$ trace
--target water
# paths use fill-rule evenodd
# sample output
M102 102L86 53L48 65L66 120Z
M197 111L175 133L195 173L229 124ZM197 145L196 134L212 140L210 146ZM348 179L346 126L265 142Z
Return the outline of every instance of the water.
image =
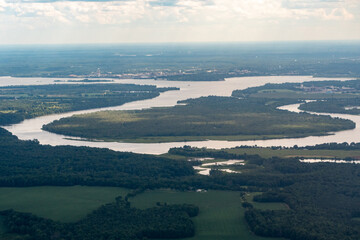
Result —
M204 147L217 149L234 147L242 145L259 146L283 146L290 147L294 145L302 146L318 144L330 142L360 142L360 116L347 115L343 114L330 114L331 116L349 119L356 123L356 129L338 132L333 135L301 138L263 140L249 141L216 141L212 140L204 141L182 142L152 143L95 142L88 141L78 138L69 138L65 136L48 132L41 130L42 126L60 118L72 116L74 114L89 113L104 110L132 110L156 107L175 106L179 100L211 95L224 96L230 96L233 90L259 86L269 83L301 82L308 81L317 81L328 80L328 78L314 78L310 76L266 76L264 77L254 77L232 78L219 82L177 82L158 80L146 80L129 79L123 80L115 79L115 83L128 83L154 85L161 87L179 87L180 91L168 91L153 99L132 102L119 106L57 114L39 117L26 120L18 124L7 126L5 128L21 139L25 140L36 139L42 144L83 146L107 148L118 151L126 151L138 153L157 154L166 153L170 148L188 145L195 147ZM60 78L20 78L0 77L0 86L17 85L48 84ZM297 105L290 105L285 109L296 111ZM333 80L350 80L344 78L330 79Z
M212 166L218 166L237 165L245 165L245 161L243 160L233 159L225 161L219 162L205 163L200 165L202 166L193 166L194 169L198 171L198 174L205 175L210 175L210 171ZM230 169L220 169L218 170L230 173L240 173L242 172L236 171L234 171Z
M346 163L350 164L348 163L355 164L360 164L360 160L349 160L351 161L345 160L329 159L304 159L300 160L300 162L309 163Z

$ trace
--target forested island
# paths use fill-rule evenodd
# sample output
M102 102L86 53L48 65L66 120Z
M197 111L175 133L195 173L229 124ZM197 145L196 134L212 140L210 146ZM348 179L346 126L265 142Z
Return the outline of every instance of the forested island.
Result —
M146 109L139 111L108 111L74 116L58 120L44 126L45 130L66 135L83 137L91 139L98 139L137 142L164 142L214 139L219 140L244 140L278 138L295 137L301 137L313 135L323 135L329 132L355 128L354 123L348 120L336 119L326 116L318 116L305 113L294 113L276 109L277 106L294 102L294 99L280 99L276 101L271 101L267 98L248 98L240 99L232 97L219 97L212 96L193 99L180 102L187 105L179 105L174 107Z
M360 80L351 80L349 81L316 81L300 83L271 84L267 84L263 86L234 91L232 95L236 97L266 98L273 99L280 99L284 98L291 99L297 99L298 101L313 100L311 101L304 102L300 105L299 109L312 112L333 113L349 114L360 115Z
M32 86L18 86L0 87L0 125L4 125L17 123L25 119L51 114L72 111L121 105L127 102L153 98L158 96L162 92L172 90L179 90L176 88L158 88L152 86L129 84L97 84L59 84Z

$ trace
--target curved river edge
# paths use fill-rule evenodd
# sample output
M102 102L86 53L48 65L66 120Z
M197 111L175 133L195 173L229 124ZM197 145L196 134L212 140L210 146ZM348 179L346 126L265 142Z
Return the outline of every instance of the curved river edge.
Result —
M314 78L310 76L260 76L256 77L231 78L218 82L186 82L180 81L176 82L170 81L128 79L124 80L114 79L114 83L127 83L153 85L160 87L179 87L180 91L170 91L162 93L158 97L151 99L132 102L119 106L85 110L44 116L26 120L21 123L3 127L20 139L25 140L37 139L42 144L48 144L53 146L64 145L97 147L102 148L108 148L117 151L125 151L137 153L154 154L162 154L167 152L171 148L187 145L200 148L204 147L217 149L226 148L230 148L243 145L252 146L260 146L264 147L275 146L291 147L295 145L301 146L312 145L331 142L360 142L360 116L349 115L345 114L320 114L352 120L356 124L356 128L351 130L336 132L332 135L320 136L313 136L302 138L293 138L243 141L222 141L216 140L181 142L149 143L134 143L116 142L88 141L85 139L69 137L41 130L42 126L56 120L76 114L90 113L105 110L135 110L156 107L164 107L176 105L179 100L184 100L190 98L195 98L212 95L221 96L230 96L233 90L259 86L269 83L301 82L310 81L322 81L329 80L329 78ZM48 84L57 83L53 81L60 79L22 78L18 78L0 77L0 86L19 85ZM298 108L299 104L293 104L279 108L285 110L299 112ZM351 80L347 78L331 78L331 80Z

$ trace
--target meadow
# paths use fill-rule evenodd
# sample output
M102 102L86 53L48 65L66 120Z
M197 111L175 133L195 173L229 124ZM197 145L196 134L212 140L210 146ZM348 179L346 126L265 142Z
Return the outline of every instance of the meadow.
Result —
M248 228L244 218L244 209L241 205L240 193L235 191L218 191L214 190L203 192L183 192L171 190L149 190L129 199L132 205L137 208L144 209L155 207L157 203L178 204L188 203L196 205L200 208L200 212L198 216L193 218L196 228L196 232L195 237L189 238L194 240L209 239L235 239L262 240L266 238L255 236ZM38 216L62 222L74 222L84 218L87 215L102 205L112 202L118 196L125 196L129 191L128 189L112 187L89 187L83 186L61 187L53 187L48 186L44 187L12 188L0 188L0 210L13 209L20 212L27 212L32 213ZM246 200L252 203L256 208L263 209L286 209L282 203L256 203L252 201L253 194L248 194ZM0 233L4 233L6 230L2 224L0 224Z
M97 187L77 186L65 187L45 186L43 187L9 188L5 187L0 188L0 211L11 209L22 212L29 212L41 217L63 222L75 222L85 217L89 213L102 205L113 201L118 196L124 196L130 191L124 188L110 187Z

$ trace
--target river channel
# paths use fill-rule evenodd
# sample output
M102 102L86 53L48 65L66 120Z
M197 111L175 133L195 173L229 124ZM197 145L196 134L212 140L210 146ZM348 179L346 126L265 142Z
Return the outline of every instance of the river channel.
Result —
M211 95L222 96L230 96L233 90L259 86L269 83L302 82L309 81L317 81L330 80L327 78L314 78L310 76L267 76L263 77L252 77L230 78L220 82L196 82L153 80L143 80L131 79L121 80L117 79L113 82L120 83L130 83L146 85L155 85L159 87L180 87L179 91L170 91L162 93L158 97L151 99L132 102L119 106L64 113L44 116L26 120L21 123L3 127L15 135L20 139L25 140L36 139L42 144L47 144L55 146L60 145L86 146L93 147L107 148L118 151L126 151L138 153L157 154L166 153L171 147L180 147L186 145L197 147L205 147L218 149L234 147L242 145L256 146L284 146L289 147L295 145L301 146L318 144L330 142L360 142L360 116L341 114L326 114L331 116L353 120L356 124L356 129L337 132L331 135L323 136L314 136L302 138L273 139L269 140L241 141L216 141L212 140L204 141L180 142L156 143L132 143L116 142L88 141L78 138L68 137L61 135L48 132L41 129L43 125L58 119L71 116L75 114L90 113L103 110L136 110L155 107L175 106L179 100ZM45 78L22 78L0 77L0 86L23 85L61 84L65 82L53 82L59 79ZM280 108L284 110L297 111L298 105L295 104ZM331 78L331 80L350 80L343 78Z

